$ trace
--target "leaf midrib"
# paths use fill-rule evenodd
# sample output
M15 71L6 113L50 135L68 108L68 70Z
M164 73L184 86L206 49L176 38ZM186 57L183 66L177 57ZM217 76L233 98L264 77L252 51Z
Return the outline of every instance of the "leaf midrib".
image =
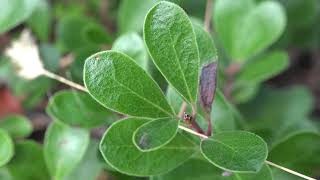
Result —
M110 79L114 81L117 83L122 87L131 92L138 97L143 100L152 105L161 111L168 115L170 116L168 117L173 117L174 115L170 113L161 107L157 105L145 98L134 91L120 82L113 78Z
M179 60L177 59L179 59L177 51L176 52L175 45L173 43L173 39L171 33L170 28L168 28L169 35L171 42L172 43L170 43L173 49L175 54L175 58L174 58L178 64L179 70L181 72L184 83L186 87L185 87L189 97L192 102L193 100L193 99L190 92L186 79L184 74Z

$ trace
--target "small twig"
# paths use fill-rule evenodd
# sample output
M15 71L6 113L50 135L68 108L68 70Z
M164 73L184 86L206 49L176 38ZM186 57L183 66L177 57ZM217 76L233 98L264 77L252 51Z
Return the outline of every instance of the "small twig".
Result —
M265 161L265 163L269 165L280 169L287 172L292 174L298 176L307 180L316 180L315 178L309 177L307 176L292 170L281 166L269 161Z
M88 92L88 90L84 87L80 85L70 81L62 77L52 73L48 71L46 71L45 75L56 80L60 81L60 82L75 88L81 90L85 92ZM298 176L307 180L317 180L297 172L287 168L281 166L269 161L265 161L265 163L269 165L280 169L294 175ZM209 138L209 137L205 135L180 125L179 124L178 128L183 130L191 134L193 134L203 139L205 139ZM194 107L193 106L193 111L196 111Z
M307 180L315 180L317 179L312 178L297 172L287 168L283 167L272 162L266 160L265 163L269 165L280 169L294 175L298 176ZM198 133L194 131L183 126L179 125L179 129L181 129L187 132L195 135L203 139L205 139L209 138L208 136Z
M85 92L88 92L88 90L84 87L78 84L64 78L49 71L45 70L43 75L47 76L48 77L56 80L67 85L69 85L69 86Z
M208 138L209 137L205 135L194 131L181 125L177 126L180 128L178 129L181 129L191 134L193 134L204 139Z
M207 32L210 32L210 25L212 14L212 0L207 0L206 8L205 12L204 23L204 27Z
M212 132L212 122L210 114L207 113L209 112L204 111L203 114L204 112L204 116L208 123L207 131L206 134L207 136L211 136Z

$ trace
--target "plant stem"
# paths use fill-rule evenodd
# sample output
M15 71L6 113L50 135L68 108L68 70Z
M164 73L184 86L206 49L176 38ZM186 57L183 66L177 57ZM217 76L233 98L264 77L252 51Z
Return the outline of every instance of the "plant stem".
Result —
M309 177L307 176L292 170L281 166L274 163L266 160L265 163L269 165L280 169L287 172L292 174L298 176L307 180L316 180L315 178Z
M75 83L64 78L49 71L45 70L44 75L48 77L56 80L60 82L65 84L82 91L87 92L89 91L84 87L79 84ZM294 175L298 176L307 180L317 180L297 172L287 168L283 167L272 162L266 160L265 163L269 165L287 172ZM185 131L189 133L197 136L203 139L205 139L209 138L209 137L205 135L188 128L185 127L181 125L179 125L178 128ZM196 111L195 107L193 105L193 113L197 112Z
M212 14L212 0L207 0L205 13L204 22L204 29L208 32L210 32L210 25Z
M88 90L84 87L78 84L66 79L66 78L60 76L53 73L49 71L45 70L43 75L44 75L48 77L56 80L60 82L76 89L86 92L88 92Z

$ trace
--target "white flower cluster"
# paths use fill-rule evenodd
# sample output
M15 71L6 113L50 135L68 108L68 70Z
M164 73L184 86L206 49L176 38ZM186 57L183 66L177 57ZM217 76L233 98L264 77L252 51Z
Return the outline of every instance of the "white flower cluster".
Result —
M45 69L44 68L41 60L39 56L39 51L34 39L31 34L32 33L28 30L23 30L19 39L18 39L12 43L11 47L7 48L5 51L6 56L8 56L18 68L18 74L23 77L27 79L33 79L45 73Z

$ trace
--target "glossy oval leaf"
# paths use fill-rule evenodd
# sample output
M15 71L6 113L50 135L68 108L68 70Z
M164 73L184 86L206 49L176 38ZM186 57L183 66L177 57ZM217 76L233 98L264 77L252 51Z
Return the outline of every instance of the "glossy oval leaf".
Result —
M146 70L148 61L148 55L143 39L136 33L127 33L117 38L114 43L112 47L112 51L113 50L119 51L129 56L136 61L136 63Z
M69 175L81 160L85 153L89 142L89 132L85 130L77 128L72 128L68 126L58 122L53 122L49 127L45 135L44 146L44 155L47 166L52 177L54 177L57 179L61 179L67 175Z
M240 72L236 75L236 79L237 83L253 84L257 84L262 82L272 77L277 75L287 68L289 65L289 58L286 52L280 51L275 51L270 53L269 53L259 57L251 61L244 65Z
M0 128L4 129L5 130L9 133L11 137L16 138L23 138L28 136L32 133L33 129L31 122L31 121L26 118L26 117L18 115L11 115L1 120L0 123Z
M37 0L0 0L1 7L0 22L0 34L1 34L13 28L21 23L27 19L32 13L34 9L39 1Z
M202 141L201 144L201 151L205 158L206 158L213 164L218 167L227 171L236 172L258 172L262 167L267 157L268 152L267 145L263 140L263 139L256 135L245 131L229 131L231 132L226 132L215 134L211 137Z
M139 117L145 117L156 118L173 116L174 112L166 100L160 88L143 69L136 64L133 59L126 55L115 51L104 51L93 55L86 60L84 72L84 82L90 94L99 102L106 107L112 110L129 115Z
M174 118L163 118L159 119L156 119L144 124L135 131L133 135L133 141L137 148L142 151L152 151L160 148L167 144L174 138L177 133L178 130L179 120Z
M110 124L117 119L117 116L107 109L102 106L97 102L89 95L86 93L74 91L60 91L51 97L46 110L49 115L54 119L62 122L69 125L82 127L83 128L93 128L98 126Z
M254 0L240 0L236 1L232 0L218 0L215 5L214 14L214 23L219 36L226 49L233 60L242 61L262 51L272 44L276 40L278 39L284 30L286 23L286 16L281 4L275 1L263 1L257 4L256 4Z
M189 158L196 152L198 151L198 147L195 144L179 132L171 142L158 150L147 152L142 152L133 144L132 137L134 132L141 126L149 121L145 119L129 118L128 119L122 120L115 123L107 130L100 144L100 150L108 164L110 164L113 168L122 173L135 176L146 176L155 175L167 172L179 166Z
M9 160L13 157L14 153L14 145L12 140L8 133L5 130L1 129L0 130L0 163L0 167L4 165L9 162Z
M44 160L43 153L43 149L41 145L33 141L27 140L29 141L26 141L18 142L15 147L15 154L11 161L8 163L6 167L7 167L12 179L11 180L40 180L50 179L50 177Z
M163 75L176 90L183 96L185 100L191 103L196 102L198 90L199 78L199 66L200 62L198 49L195 34L190 20L182 8L172 3L163 1L159 3L150 10L146 17L144 27L144 39L150 54L155 64Z

